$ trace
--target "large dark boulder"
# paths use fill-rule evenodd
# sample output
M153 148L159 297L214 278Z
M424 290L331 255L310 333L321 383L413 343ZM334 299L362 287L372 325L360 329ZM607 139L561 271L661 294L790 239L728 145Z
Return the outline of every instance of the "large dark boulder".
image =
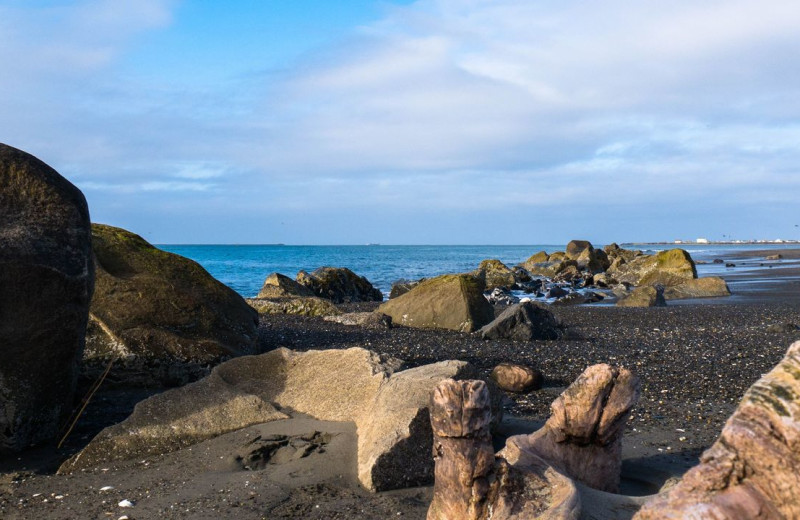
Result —
M88 311L94 279L94 271L91 259L91 242L89 214L84 196L78 189L43 162L24 152L0 143L0 453L13 452L56 437L60 423L71 411L78 366L83 350Z
M483 295L483 280L467 274L444 275L426 280L408 292L381 305L378 311L391 317L394 324L420 328L441 328L467 332L473 332L493 319L494 311L492 306Z
M507 339L520 341L541 340L554 340L559 338L562 329L552 312L531 302L527 301L511 306L490 323L479 330L483 339Z
M120 228L96 224L92 228L93 247L97 266L96 290L92 302L86 350L87 357L134 356L139 358L189 362L214 362L227 357L253 353L257 336L258 314L234 291L215 279L196 262L156 248L137 235Z
M298 273L296 280L299 284L308 288L317 296L331 300L335 303L347 303L377 301L383 301L383 294L377 289L363 276L359 276L347 268L322 267L315 270L310 274L304 271Z

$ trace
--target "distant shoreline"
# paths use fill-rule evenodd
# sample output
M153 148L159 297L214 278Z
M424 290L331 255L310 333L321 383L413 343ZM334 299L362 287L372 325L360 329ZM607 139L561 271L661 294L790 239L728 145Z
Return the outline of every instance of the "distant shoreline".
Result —
M625 242L620 245L623 246L651 246L658 245L689 246L724 245L738 246L741 245L757 245L768 246L772 245L776 246L793 245L800 245L800 240L783 240L779 242L775 241L759 240L753 241L719 241L697 242L676 242L672 241L668 242Z

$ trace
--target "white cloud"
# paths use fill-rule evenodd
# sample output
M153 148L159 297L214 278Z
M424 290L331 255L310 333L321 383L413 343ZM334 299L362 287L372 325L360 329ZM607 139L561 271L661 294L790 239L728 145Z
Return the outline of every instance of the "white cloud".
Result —
M0 61L10 78L0 81L0 140L36 151L91 192L114 191L132 197L174 193L184 197L182 204L214 212L232 201L207 205L207 197L227 193L244 214L263 207L298 212L310 207L331 213L330 226L336 226L336 210L417 214L424 211L484 213L489 208L557 211L564 206L601 197L644 211L666 204L676 205L661 227L677 226L682 210L695 219L704 208L769 203L776 219L791 212L787 201L798 196L800 151L800 12L794 0L631 1L425 0L388 10L385 18L361 28L348 41L311 53L289 70L243 76L231 84L199 85L188 80L180 86L120 75L115 66L140 34L169 27L176 3L168 0L147 0L123 5L109 0L85 0L71 6L35 11L0 7ZM584 225L580 216L564 214L562 227Z

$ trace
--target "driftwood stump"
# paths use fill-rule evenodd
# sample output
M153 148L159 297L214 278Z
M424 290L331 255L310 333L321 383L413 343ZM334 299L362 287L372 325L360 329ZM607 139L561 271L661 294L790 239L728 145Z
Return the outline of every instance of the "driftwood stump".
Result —
M494 462L494 452L491 441L490 424L492 416L489 392L484 381L456 381L449 379L443 381L434 389L431 402L431 421L433 433L433 454L435 462L435 474L434 497L427 516L428 520L479 520L487 517L487 501Z
M434 440L435 478L434 497L427 516L428 520L515 520L523 518L542 520L576 520L580 513L580 498L572 481L559 473L535 454L516 446L506 447L506 458L496 458L492 447L490 430L491 410L489 393L483 381L456 381L448 379L440 382L433 392L430 411Z

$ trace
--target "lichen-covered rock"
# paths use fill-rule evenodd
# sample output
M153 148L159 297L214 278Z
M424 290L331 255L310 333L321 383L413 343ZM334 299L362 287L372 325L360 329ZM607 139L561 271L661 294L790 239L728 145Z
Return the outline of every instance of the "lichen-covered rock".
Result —
M513 305L504 311L494 320L480 329L482 339L509 339L519 341L544 340L553 340L558 339L561 333L561 326L551 311L532 302L528 301Z
M682 249L672 249L648 256L640 256L624 263L618 263L609 268L610 274L617 280L621 282L627 282L637 286L658 284L666 286L677 285L691 279L697 278L697 274L695 264L688 252Z
M299 296L304 297L310 297L314 295L311 290L288 277L279 273L271 273L266 279L256 298L278 298Z
M18 451L31 445L52 439L57 435L60 422L70 414L80 358L83 351L89 304L94 281L89 214L84 196L78 189L43 162L20 150L0 143L0 454Z
M492 370L490 377L497 385L499 389L511 392L522 393L540 389L543 382L543 376L539 371L527 366L513 363L501 363Z
M685 281L678 285L666 287L664 293L665 300L670 300L696 298L721 297L728 296L731 294L727 284L721 277L705 277Z
M377 311L391 316L394 324L420 328L442 328L471 333L489 322L494 318L493 308L484 297L482 281L470 275L461 275L445 275L426 280L404 295L386 302L379 307Z
M481 262L477 270L471 273L484 281L485 290L490 291L496 288L510 288L514 286L516 282L515 276L513 271L499 260L493 259L489 259Z
M256 312L234 291L215 279L195 261L157 249L137 235L122 229L95 223L92 227L93 249L97 266L96 286L90 309L91 319L86 341L86 357L105 357L121 354L147 358L160 358L181 361L213 362L224 358L253 352L257 335L258 317Z
M430 393L438 382L447 378L475 378L476 372L469 364L459 361L445 361L398 372L401 362L360 348L299 352L280 348L265 354L236 358L215 367L209 376L195 383L154 396L137 404L132 414L123 422L103 430L79 453L64 463L58 472L67 473L116 461L171 452L213 437L251 425L286 418L287 410L328 421L355 421L358 437L358 473L360 481L366 488L376 491L431 483L433 471L431 456L432 437L428 410Z
M309 273L300 270L295 281L311 290L316 296L328 299L336 303L345 303L379 301L383 301L383 294L377 289L364 277L356 274L348 268L321 267Z
M642 286L634 289L616 302L616 306L625 307L658 307L665 306L666 302L664 296L664 288L661 286Z
M678 484L647 502L634 518L639 520L699 518L722 519L779 519L800 518L800 503L797 499L797 491L800 487L800 342L795 342L778 365L760 379L747 391L738 407L725 425L719 438L700 458L700 464L689 470Z
M286 314L315 317L335 316L341 314L341 310L328 300L316 297L289 297L287 298L255 298L246 300L247 303L260 314Z
M621 462L622 437L627 419L640 394L639 379L627 369L598 364L589 367L551 404L551 416L541 429L529 435L512 436L508 441L519 449L534 453L567 475L596 489L613 493L618 492L621 473Z
M603 272L609 267L610 263L608 256L604 251L595 249L589 241L581 240L572 240L567 246L565 253L568 259L575 260L578 264L579 268L583 270L587 270L591 273L598 273Z
M521 266L530 271L529 266L531 265L543 263L549 261L549 255L544 251L540 251L527 259Z

